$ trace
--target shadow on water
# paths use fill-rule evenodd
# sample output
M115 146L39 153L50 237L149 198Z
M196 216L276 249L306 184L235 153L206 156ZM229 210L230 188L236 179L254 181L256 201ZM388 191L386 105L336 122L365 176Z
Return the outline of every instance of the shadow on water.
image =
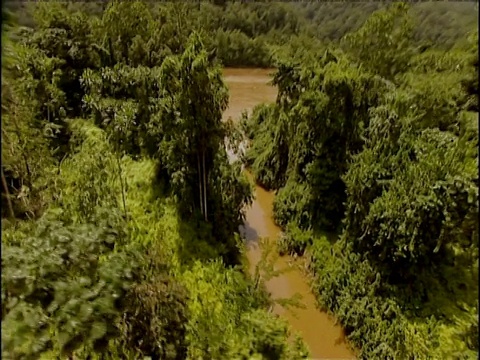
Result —
M256 229L251 226L249 222L245 220L244 224L239 227L239 229L241 236L245 239L245 243L248 248L252 247L257 248L258 248L259 244L259 235Z

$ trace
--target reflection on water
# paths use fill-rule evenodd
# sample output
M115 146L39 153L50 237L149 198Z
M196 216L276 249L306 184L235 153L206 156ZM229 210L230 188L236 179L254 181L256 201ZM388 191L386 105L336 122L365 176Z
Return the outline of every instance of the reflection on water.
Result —
M350 359L354 358L353 352L348 348L342 328L335 324L335 320L326 313L317 309L315 298L311 292L305 275L297 266L300 262L296 263L292 258L287 256L277 259L274 269L290 269L281 275L268 281L266 285L267 289L275 299L291 297L297 293L302 296L301 302L306 308L290 308L286 309L279 305L275 306L273 311L287 320L295 331L299 331L310 350L312 359ZM267 84L270 80L269 74L274 71L263 69L224 69L225 79L230 91L230 100L229 107L224 114L224 119L232 118L237 120L245 109L249 111L256 105L265 102L274 102L277 92L275 88ZM260 261L262 249L259 245L259 238L267 238L274 243L281 231L274 223L272 214L274 194L265 190L259 186L255 186L255 202L247 209L245 224L240 230L247 240L247 256L250 263L250 269L253 273L256 264ZM251 175L247 173L248 177L252 180Z

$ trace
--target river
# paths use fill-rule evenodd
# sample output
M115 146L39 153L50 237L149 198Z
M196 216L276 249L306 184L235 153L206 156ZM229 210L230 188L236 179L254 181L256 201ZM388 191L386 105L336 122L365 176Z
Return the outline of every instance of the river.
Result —
M287 256L276 259L275 270L288 269L288 271L268 281L266 286L273 299L289 298L297 293L302 296L300 302L305 306L301 308L285 308L280 305L275 305L273 312L287 320L294 331L299 333L309 348L312 359L355 359L354 354L346 341L343 329L335 323L335 319L316 307L316 301L310 289L307 276L298 265L302 262ZM236 69L226 68L223 73L230 92L229 108L224 113L224 119L232 118L238 120L244 110L250 111L257 104L275 101L277 90L272 86L268 85L274 70L258 69ZM247 210L245 223L242 230L247 242L247 255L250 265L250 270L254 271L256 265L261 258L262 248L259 244L259 238L267 238L273 247L281 231L273 220L272 210L274 194L255 184L255 199L253 203Z

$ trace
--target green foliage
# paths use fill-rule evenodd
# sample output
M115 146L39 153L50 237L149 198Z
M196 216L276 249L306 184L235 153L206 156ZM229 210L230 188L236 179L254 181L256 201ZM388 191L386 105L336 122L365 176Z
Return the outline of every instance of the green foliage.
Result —
M376 105L386 86L384 81L352 67L342 55L326 51L318 64L306 64L302 66L296 66L288 62L280 67L274 78L274 82L279 88L276 107L256 109L244 127L248 134L255 134L251 147L247 153L247 161L260 184L280 190L274 204L275 219L279 225L284 226L291 220L295 221L303 228L337 228L343 214L344 186L341 176L346 170L350 157L361 149L363 132L368 125L369 117L369 108Z
M33 13L36 26L35 31L29 32L24 41L28 46L37 49L38 54L46 58L46 61L51 62L56 79L55 83L49 86L56 85L56 91L64 95L64 102L57 101L58 96L51 95L50 99L41 101L43 107L42 112L44 116L49 117L51 113L55 119L55 123L62 126L62 119L59 115L59 105L62 111L71 117L78 117L81 113L82 99L83 95L80 85L79 79L85 68L95 68L99 66L99 57L95 47L94 38L93 22L87 15L80 11L69 11L66 4L59 3L52 5L45 3L39 3L34 9ZM35 60L32 65L35 66L36 76L45 82L51 81L46 71L37 65Z
M381 275L370 262L352 251L351 246L344 236L332 246L325 237L314 237L312 243L307 249L310 270L314 277L312 286L321 306L334 314L346 330L348 338L359 350L358 355L359 359L384 358L417 358L421 359L438 358L460 358L473 359L478 353L478 349L470 337L476 331L475 325L477 321L478 268L460 270L458 266L444 266L425 275L422 280L429 285L427 292L427 300L416 290L394 286L383 280ZM293 242L306 238L311 238L311 234L294 230L289 232ZM438 271L447 277L438 279ZM410 297L405 297L408 292Z
M414 22L413 40L418 44L428 43L446 49L450 49L455 46L458 41L462 41L470 31L475 31L478 23L478 8L475 2L450 3L438 2L418 2L409 4L410 8L409 14ZM299 11L301 17L306 19L313 34L324 42L336 42L349 33L354 32L360 28L375 11L385 10L390 4L379 2L339 2L324 1L320 2L299 2L294 4Z
M468 247L478 232L478 225L473 219L477 219L478 175L476 170L478 165L476 150L468 143L451 134L434 129L418 132L403 128L401 120L391 113L379 112L376 118L372 120L369 141L363 152L356 156L345 177L347 191L346 232L353 242L355 251L368 256L387 266L387 271L394 271L396 277L408 281L410 275L416 275L424 269L443 261L445 255L442 249L449 244L461 244Z
M453 73L442 74L406 74L404 87L408 90L409 104L411 104L412 110L418 114L417 121L425 127L432 128L437 127L441 130L449 130L457 133L459 124L455 124L455 120L458 116L459 108L458 104L462 101L463 96L460 81L461 77L457 74Z
M239 180L239 169L230 171L223 148L224 138L227 134L227 129L221 122L221 114L226 106L227 96L226 89L220 77L220 70L212 61L199 36L194 34L185 46L186 50L180 57L168 56L160 67L151 68L143 66L133 67L117 64L112 68L106 67L97 72L86 70L82 78L82 83L87 90L85 102L94 115L97 124L105 128L117 150L134 155L144 154L159 160L159 176L168 183L169 188L180 200L184 214L200 212L205 220L222 218L222 226L213 227L214 237L229 244L227 253L235 248L231 234L236 231L242 220L243 204L248 200L249 188Z
M70 354L82 345L103 346L115 333L114 321L120 314L117 300L122 297L132 279L132 270L134 263L124 254L110 251L119 240L119 234L115 228L97 227L90 225L65 226L60 222L43 220L35 225L33 235L13 239L2 246L2 341L4 345L2 353L18 357L35 358L44 351L55 348L66 354Z
M157 276L144 283L137 284L130 289L123 300L126 306L120 327L123 331L122 345L130 351L134 350L137 355L166 359L185 359L187 348L185 338L187 318L186 307L186 299L187 295L184 288L168 277L161 277Z
M353 59L358 62L369 71L388 79L393 79L397 73L405 72L410 58L412 56L411 41L413 27L408 12L407 4L401 3L392 4L387 10L380 10L371 15L360 29L353 33L347 34L344 39L347 48L352 55Z
M149 314L147 323L141 322L138 326L153 326L148 333L153 337L156 333L169 344L157 351L162 351L174 347L177 355L181 353L184 343L187 347L187 358L214 358L223 357L225 353L231 358L249 358L272 351L281 353L284 358L299 358L299 354L306 353L303 348L297 349L286 345L286 328L270 315L266 316L264 308L268 305L266 295L256 283L247 279L240 269L232 268L226 269L219 259L224 253L223 245L212 240L211 230L197 225L194 221L186 222L180 218L178 209L173 201L157 197L162 188L151 187L155 180L156 169L154 161L146 160L140 162L125 158L123 162L127 185L127 205L130 211L130 218L135 220L129 222L130 241L146 249L150 264L145 270L154 282L165 261L169 264L168 270L180 285L159 279L164 285L138 285L143 289L156 289L159 297L154 299L146 294L136 300L139 305L130 307L130 314L142 308L151 309L148 304L163 304L167 309L157 308L157 321ZM179 341L182 337L176 335L175 342L170 341L164 326L174 326L169 331L185 332L185 343ZM265 318L265 326L245 320L261 317ZM177 319L181 318L186 314L188 322L182 325ZM180 287L185 287L187 299L183 300L183 292ZM130 320L130 324L137 324L136 316ZM162 296L172 294L166 299Z
M212 174L212 178L218 180L213 184L211 213L213 213L212 222L215 225L213 229L213 236L217 239L221 239L222 245L226 247L225 251L226 255L231 257L226 261L229 263L237 263L236 255L237 245L236 238L231 236L232 233L238 231L240 225L244 224L245 216L245 207L252 203L252 191L250 183L242 172L240 163L229 165L227 160L226 155L218 155L214 162L219 163Z
M242 148L240 128L251 143L245 159L260 184L279 190L274 206L276 221L287 229L279 250L311 254L314 288L323 306L335 313L364 358L474 358L478 353L478 242L478 175L478 133L477 32L464 42L456 41L470 31L472 17L460 5L446 14L444 5L413 4L410 12L401 4L376 13L360 27L368 15L383 4L295 4L214 2L197 4L135 2L9 5L11 10L2 56L2 210L4 241L2 245L2 355L17 358L135 358L142 356L175 359L191 358L298 359L309 356L298 337L292 345L289 328L265 310L270 304L261 282L277 274L266 250L253 280L245 276L242 269L225 266L239 262L242 246L237 232L252 194L238 162L229 162L224 145ZM220 121L229 96L218 63L233 66L278 66L273 82L279 91L276 104L260 106L238 126ZM343 239L332 247L313 230L337 228L346 208ZM342 38L349 30L357 30L345 37L347 54L321 43ZM447 52L420 42L441 39L457 46ZM448 31L441 37L430 23L436 16ZM416 27L409 15L418 15Z
M220 249L213 249L211 235L203 234L179 218L174 203L157 197L158 191L153 185L156 168L152 161L137 162L125 157L122 162L127 185L127 203L130 215L125 234L119 234L114 241L117 249L128 248L128 255L122 251L117 254L96 250L89 241L84 245L91 233L82 232L79 238L81 249L77 249L75 237L64 237L63 232L77 227L66 227L59 223L51 232L53 239L62 239L60 245L68 247L52 251L50 247L45 249L26 236L31 230L24 228L7 234L7 243L12 244L21 235L23 239L14 259L10 259L11 248L2 249L3 260L7 267L5 273L15 278L14 268L23 257L29 260L30 267L46 276L37 280L40 295L34 295L43 299L43 290L53 292L52 298L57 295L56 282L76 285L75 279L93 278L88 282L81 282L71 296L63 294L67 305L84 307L97 300L86 295L95 293L96 279L102 287L103 265L112 271L106 274L114 278L99 294L99 302L119 286L122 295L118 295L113 308L107 303L100 309L73 329L65 328L61 319L74 319L62 307L52 313L47 303L36 316L29 317L33 322L41 315L48 326L37 329L38 323L30 323L16 317L22 306L2 309L6 316L2 330L9 349L15 352L30 351L55 355L61 347L56 334L64 330L74 338L67 349L69 354L74 351L79 356L97 353L101 343L106 353L114 357L135 357L140 354L165 358L185 358L187 353L196 354L199 350L207 357L210 349L219 342L228 342L220 347L218 358L227 345L233 357L251 354L282 354L283 358L293 358L301 352L286 345L287 329L270 316L262 329L248 320L240 320L252 309L257 309L254 319L264 313L265 298L239 270L227 270L219 263L212 269L198 261L184 274L183 266L191 264L204 253L206 259L214 259L223 253ZM80 146L70 159L65 160L63 171L69 170L73 176L79 171L101 171L89 168L99 160L90 151L108 153L108 145L104 132L90 124L72 121L74 139ZM83 185L83 181L59 182L67 191L62 192L62 201L72 204L71 210L62 212L61 216L83 214L76 206L75 194ZM102 202L86 201L95 212L87 217L101 226L113 216L101 211ZM102 334L99 340L89 338L90 328L102 326L95 323L97 315L108 322L108 333ZM114 194L116 190L105 185L117 177L114 171L105 172L104 185L96 183L96 188L103 194ZM223 303L228 311L211 322L209 299L214 299L212 304ZM8 276L2 283L7 286L3 293L3 304L10 306L12 286ZM57 250L61 257L70 253L74 267L68 272L60 260L56 262ZM202 274L206 270L208 275L205 284L211 283L215 291L201 292ZM210 334L212 324L220 331L197 341L193 340L199 334ZM235 335L229 340L223 332L223 325L235 330ZM45 338L45 346L30 346L40 334ZM15 337L26 326L32 326L25 338ZM128 279L121 276L134 264L138 264ZM50 253L43 257L45 264L38 262L38 251ZM188 315L194 308L203 321L196 322L196 317ZM23 247L28 240L37 251L32 254L30 247ZM96 273L87 265L100 264ZM25 339L25 344L11 343L15 339ZM48 271L43 270L47 265L59 263ZM170 271L180 282L164 274ZM78 217L75 222L86 221L85 217ZM210 326L207 331L202 327L205 322ZM86 304L76 302L72 299L82 299ZM52 209L51 214L56 215L59 210ZM199 308L195 305L198 300L203 305ZM85 187L88 193L96 189ZM70 287L64 286L62 291L67 291ZM220 290L225 297L217 296ZM168 260L168 266L161 265ZM106 349L108 339L112 340ZM106 216L103 222L100 216Z
M252 171L256 181L268 189L275 188L281 186L285 181L288 152L286 140L284 115L272 107L260 107L255 109L245 128L249 128L246 133L255 134L255 139L247 151L246 156L247 165L251 165ZM276 141L272 142L272 138Z
M244 359L308 359L308 350L297 335L292 345L288 344L285 339L288 335L285 324L275 320L272 316L261 311L253 311L255 312L245 314L242 320L242 328L251 329L246 336L242 336L242 343L236 346L235 350L231 352L233 357Z
M75 222L92 222L99 217L97 212L107 209L112 212L119 212L119 203L120 193L119 174L114 162L114 156L103 132L92 124L82 119L71 120L70 127L72 134L71 143L75 150L66 158L62 162L59 169L60 175L57 184L59 192L57 201L63 212L64 217Z
M219 29L215 35L213 46L217 49L216 52L219 61L226 66L237 67L246 67L250 66L263 67L269 67L271 64L271 58L270 51L266 42L261 38L256 38L252 39L239 30L225 31Z
M304 228L314 223L313 214L315 210L312 206L314 200L309 185L298 183L294 181L288 181L284 187L280 189L273 203L274 216L276 223L283 227L285 227L291 221L297 222Z
M175 128L177 137L171 139L167 145L172 148L169 153L177 159L166 162L167 169L174 179L173 186L179 187L178 194L188 194L188 199L194 199L193 192L199 190L200 199L194 203L206 220L208 219L208 197L211 192L211 173L213 169L214 155L218 152L223 151L224 128L221 123L222 112L226 109L228 98L227 89L222 81L220 69L212 64L204 47L198 35L194 34L190 39L185 52L180 58L177 65L172 65L175 76L178 83L173 100L175 104L175 109L179 114Z
M467 56L467 63L470 67L471 71L465 75L465 77L462 81L462 85L463 89L466 94L466 98L465 102L464 107L467 111L474 111L478 113L479 109L478 104L478 97L479 93L478 86L478 70L479 72L478 63L479 65L478 56L478 30L469 36L467 46L468 55Z
M309 3L284 3L266 2L262 3L206 2L199 4L160 3L146 4L139 2L101 3L87 2L55 5L50 12L57 14L56 18L73 27L58 26L58 32L67 33L80 28L76 22L65 18L62 14L81 12L87 16L101 18L103 25L93 32L95 38L103 39L97 43L103 48L102 53L107 59L113 52L116 61L128 61L152 66L159 65L166 55L182 53L189 34L193 31L200 31L206 35L209 50L218 49L218 57L225 66L272 66L272 45L282 45L299 35L326 43L337 42L348 33L358 30L373 12L385 9L387 5L380 3L323 2ZM475 30L478 18L474 2L450 5L441 3L424 3L412 4L410 12L414 23L413 40L419 44L427 42L449 49L470 32ZM41 24L35 22L38 5L7 3L7 7L15 20L24 26L42 28ZM119 28L118 16L124 17L123 28ZM81 24L85 29L90 26L86 20ZM90 52L94 57L96 52Z
M354 2L334 2L327 1L321 2L298 3L296 4L301 10L302 15L311 23L312 32L323 42L334 42L338 41L346 34L356 30L364 23L373 12L385 7L384 4L376 2L366 2L362 3Z
M259 132L261 124L268 121L268 119L272 116L272 112L275 108L274 104L263 104L253 107L252 113L250 117L245 113L240 122L241 130L245 135L248 139L253 140L257 132Z
M160 99L163 79L161 69L141 66L133 68L122 64L117 64L112 67L106 67L97 72L87 69L83 74L81 82L87 93L84 98L84 103L95 118L95 123L105 129L117 152L125 152L136 156L142 152L153 155L158 149L158 135L162 133L162 124L158 122L162 112Z
M34 52L24 46L15 43L7 35L2 50L3 59L2 64L2 175L5 181L7 188L2 183L2 215L6 215L11 203L11 212L17 217L23 218L27 217L34 218L40 215L43 210L49 196L45 189L50 183L50 173L55 162L52 157L53 153L48 145L55 128L49 127L45 122L38 118L39 103L36 99L36 88L41 85L33 77L27 66L28 59L33 58Z
M190 313L188 339L191 345L189 349L188 358L198 358L213 359L225 357L243 359L259 358L264 359L304 359L308 355L298 342L294 348L286 342L288 333L286 325L278 321L271 315L261 310L251 310L259 307L262 301L252 284L246 283L240 272L234 269L225 270L220 263L214 262L206 266L196 262L191 270L184 272L185 285L190 291L191 300L189 304Z
M278 58L279 65L274 81L279 90L276 104L256 108L250 118L243 120L243 131L251 143L245 159L259 183L279 190L274 203L274 220L286 230L279 242L280 253L310 254L311 270L315 275L313 286L321 305L335 314L347 331L349 339L358 347L360 358L475 358L479 348L471 337L476 331L475 323L478 306L476 299L478 272L477 258L478 214L478 131L472 127L477 116L473 95L478 92L471 80L478 67L478 58L463 45L447 52L438 48L414 48L412 20L404 5L394 5L373 15L359 30L344 37L348 58L337 51L328 51L321 57L285 53ZM313 235L338 223L344 215L342 240L332 246L326 239ZM361 69L354 69L354 62L361 64Z
M446 49L450 49L467 36L472 31L476 31L479 19L478 14L478 6L475 2L455 3L449 4L441 2L435 3L418 3L412 6L412 15L414 16L416 24L414 35L414 39L418 42L429 43Z
M308 34L303 33L297 36L293 36L289 37L278 44L272 45L271 49L272 49L273 64L276 66L282 66L285 59L295 59L302 63L306 62L313 63L324 54L328 46L322 42Z
M387 297L376 297L380 287L380 279L371 268L367 262L362 262L354 253L346 251L338 244L331 249L325 239L315 239L311 257L311 264L312 270L315 275L314 290L319 296L320 304L330 311L334 312L336 316L345 327L349 338L360 349L359 358L363 359L372 358L386 358L390 359L403 358L410 358L408 350L405 345L405 340L402 328L399 305Z
M284 232L278 240L278 250L281 255L287 254L292 255L297 255L302 256L308 247L313 244L313 233L311 230L305 231L301 230L294 222L289 222Z

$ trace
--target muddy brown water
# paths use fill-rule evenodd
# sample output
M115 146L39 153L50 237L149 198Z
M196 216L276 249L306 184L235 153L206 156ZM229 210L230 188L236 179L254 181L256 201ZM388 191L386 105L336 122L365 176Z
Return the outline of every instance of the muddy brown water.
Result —
M298 265L302 261L296 261L288 256L277 258L274 270L289 269L282 274L267 281L266 286L271 295L275 299L291 297L298 293L302 296L300 301L304 306L303 308L283 307L277 303L272 311L287 320L294 331L299 333L309 348L312 359L355 359L354 353L346 341L343 329L336 323L334 318L317 308L315 299L310 289L308 278ZM246 109L249 113L256 104L274 102L278 90L269 84L274 69L238 69L226 68L223 73L230 92L229 108L224 112L224 119L232 118L237 120ZM245 223L242 230L247 242L247 257L250 264L250 271L253 272L262 255L262 247L259 242L259 238L265 238L273 245L280 234L280 228L274 223L272 210L273 206L274 195L256 184L254 202L247 210ZM252 181L251 175L247 173L248 177Z

